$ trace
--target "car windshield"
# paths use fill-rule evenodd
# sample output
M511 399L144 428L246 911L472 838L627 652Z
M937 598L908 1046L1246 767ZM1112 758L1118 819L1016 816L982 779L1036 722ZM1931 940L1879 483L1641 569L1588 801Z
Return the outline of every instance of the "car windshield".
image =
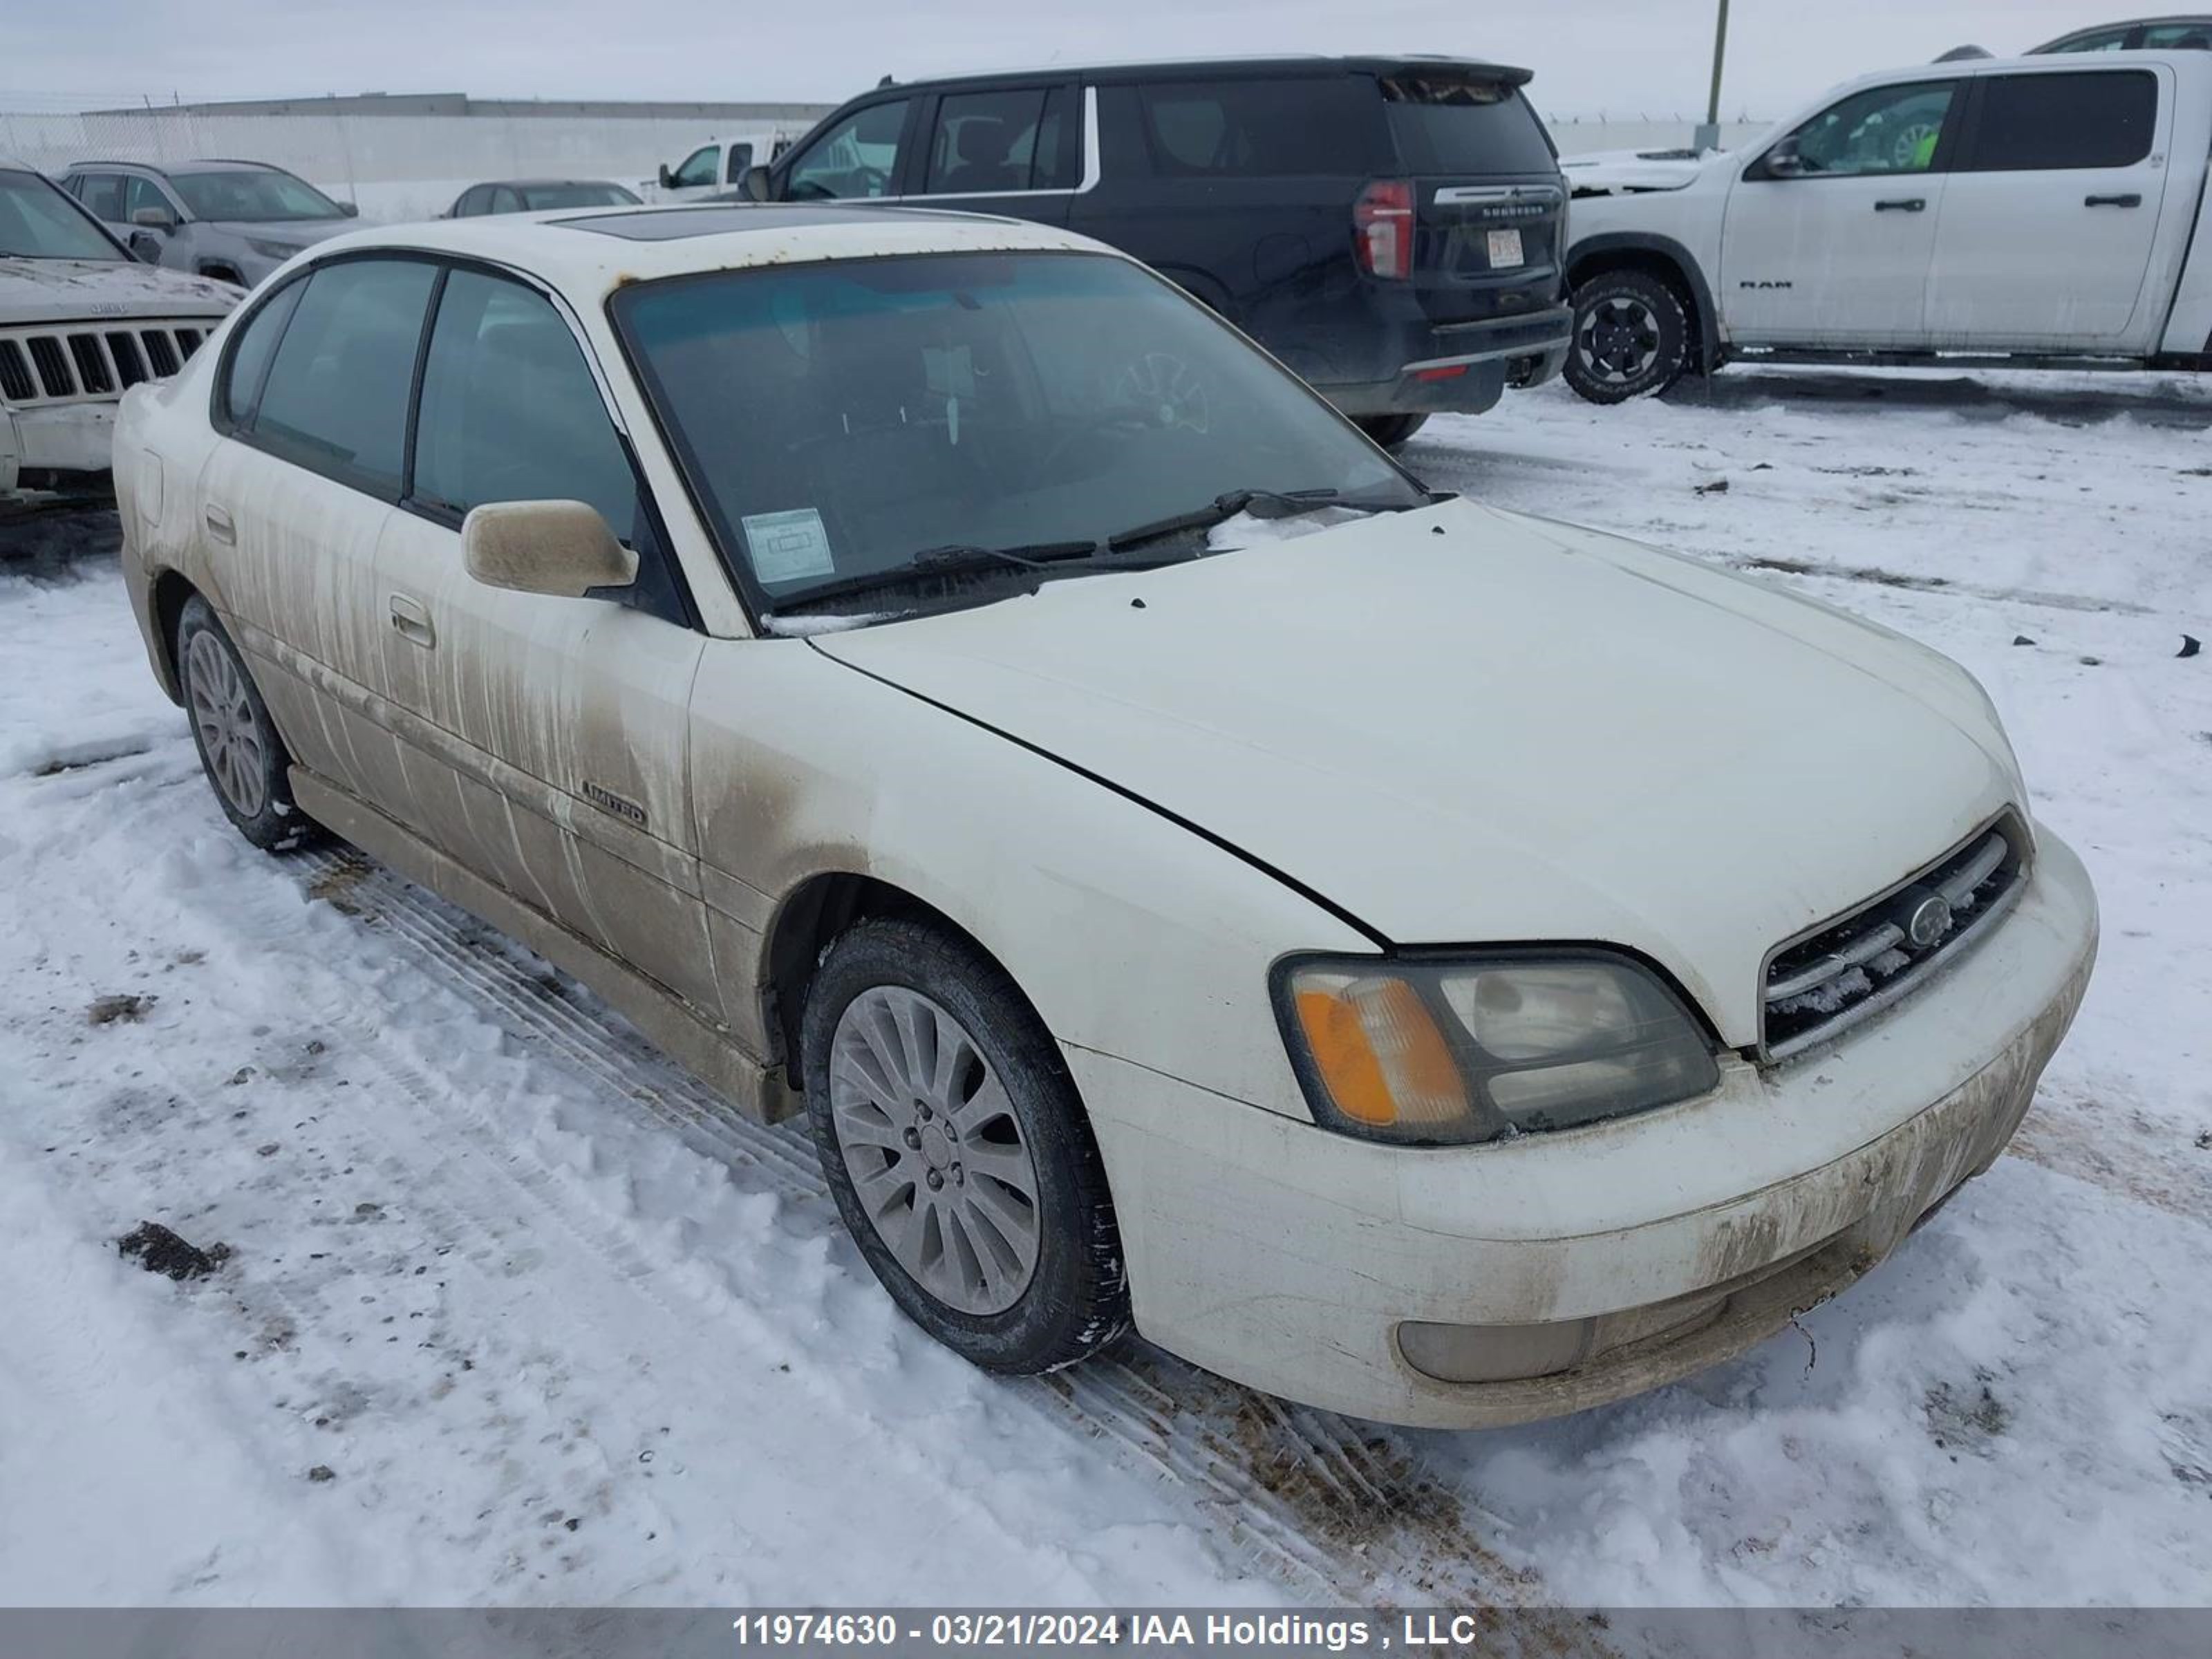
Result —
M0 171L0 257L118 262L129 257L58 189L40 176L22 171Z
M1279 512L1328 501L1391 511L1425 504L1427 494L1310 392L1196 304L1139 266L1104 254L1050 253L913 255L709 273L623 287L612 308L634 362L735 573L759 609L770 611L958 563L1027 576L1082 554L1085 568L1113 568L1116 539L1157 539L1225 514L1255 495Z
M518 186L516 193L521 198L525 211L537 211L574 208L639 204L640 198L624 187L609 182L565 182Z
M338 205L306 182L285 173L256 170L185 172L171 175L171 184L193 216L203 221L248 222L335 219L343 216Z

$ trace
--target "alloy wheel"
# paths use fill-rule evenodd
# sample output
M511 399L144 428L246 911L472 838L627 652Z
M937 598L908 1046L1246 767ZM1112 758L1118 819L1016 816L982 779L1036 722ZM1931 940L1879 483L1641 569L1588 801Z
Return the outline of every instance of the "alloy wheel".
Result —
M1661 337L1658 319L1648 305L1632 297L1604 298L1590 307L1577 331L1577 349L1585 368L1595 380L1618 385L1633 381L1648 372L1659 355Z
M226 803L241 819L258 817L266 804L266 751L242 672L213 632L201 631L192 635L186 653L187 696L191 716L198 736L207 769Z
M884 985L865 990L845 1008L834 1031L830 1053L830 1104L840 1154L869 1224L905 1272L931 1296L960 1313L984 1316L1002 1313L1019 1301L1036 1270L1042 1228L1037 1170L1011 1099L969 1032L939 1003L907 988Z

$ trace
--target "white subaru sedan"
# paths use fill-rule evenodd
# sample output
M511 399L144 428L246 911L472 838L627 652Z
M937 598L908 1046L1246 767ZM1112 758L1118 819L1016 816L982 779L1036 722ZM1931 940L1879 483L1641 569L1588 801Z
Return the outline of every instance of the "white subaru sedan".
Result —
M172 382L131 393L115 447L129 588L158 678L185 708L222 811L272 851L331 831L511 933L584 981L755 1118L805 1115L858 1251L912 1319L981 1366L1032 1373L1079 1361L1127 1328L1223 1375L1306 1402L1408 1425L1502 1425L1603 1403L1732 1357L1863 1274L2006 1146L2080 1000L2094 951L2095 901L2076 856L2033 819L2008 738L1973 679L1912 641L1681 557L1430 492L1225 323L1129 258L1048 227L918 211L708 205L457 222L337 238L285 266Z

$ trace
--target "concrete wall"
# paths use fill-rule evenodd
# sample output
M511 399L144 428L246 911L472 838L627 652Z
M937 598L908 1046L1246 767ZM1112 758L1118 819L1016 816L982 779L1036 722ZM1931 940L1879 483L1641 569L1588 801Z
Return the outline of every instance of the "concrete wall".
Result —
M364 220L389 222L435 216L467 185L489 178L606 177L634 186L654 177L660 163L678 163L708 136L752 139L764 161L774 137L802 134L829 106L790 104L548 104L496 102L437 94L108 112L72 115L0 113L0 155L53 173L82 159L173 161L211 156L256 160L286 167L340 199L358 202ZM1694 120L1551 120L1551 129L1562 153L1680 146L1688 143ZM1756 125L1735 124L1723 129L1723 147L1759 130Z

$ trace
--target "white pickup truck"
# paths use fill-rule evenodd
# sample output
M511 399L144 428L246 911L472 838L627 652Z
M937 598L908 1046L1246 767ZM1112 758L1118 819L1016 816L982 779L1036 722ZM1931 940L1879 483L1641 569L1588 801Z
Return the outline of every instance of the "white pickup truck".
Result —
M2204 370L2212 368L2212 230L2203 227L2212 140L2212 52L2120 52L1949 62L1863 77L1835 90L1741 149L1671 165L1573 170L1568 276L1577 313L1565 377L1588 399L1607 404L1662 390L1685 373L1710 372L1729 360Z

